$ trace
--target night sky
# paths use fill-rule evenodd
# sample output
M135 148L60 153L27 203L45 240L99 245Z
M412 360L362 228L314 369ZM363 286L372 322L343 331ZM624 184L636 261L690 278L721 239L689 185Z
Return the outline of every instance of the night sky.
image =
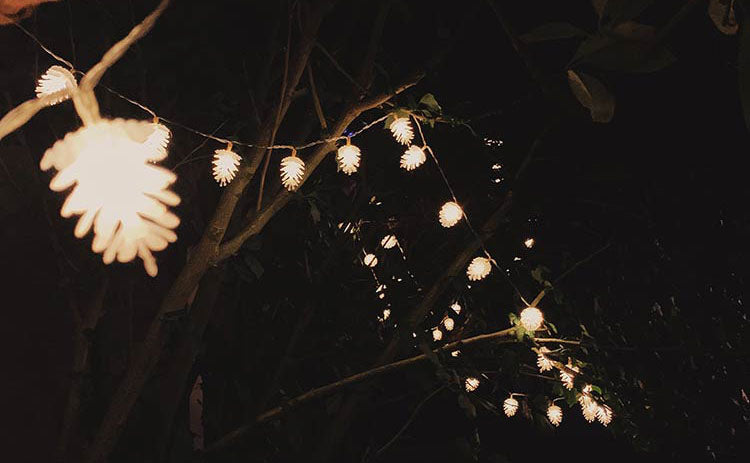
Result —
M353 131L397 108L418 109L421 96L432 93L443 111L434 127L424 122L425 135L473 227L478 231L499 207L509 207L483 243L502 268L469 288L463 270L443 281L440 276L475 236L466 224L443 230L436 212L451 196L432 158L412 173L398 168L401 151L381 122L351 141L362 149L362 168L350 177L338 172L332 152L265 227L203 278L196 302L161 321L164 350L132 411L108 461L352 461L511 462L574 459L578 461L740 461L747 458L750 435L749 324L746 302L750 190L743 161L750 149L739 82L744 82L741 43L750 51L750 33L743 33L743 2L734 2L741 32L730 36L719 31L707 14L709 1L616 1L599 18L591 2L418 1L390 1L367 95L389 91L413 71L425 71L423 79L387 104L363 114L348 126ZM274 115L283 73L287 31L291 27L292 61L304 26L321 1L173 1L155 26L108 71L96 92L103 116L151 120L151 116L106 88L144 104L162 118L174 135L165 165L179 175L173 189L180 195L178 241L157 254L159 276L148 277L139 261L106 265L91 250L91 237L74 238L75 221L58 215L65 195L48 190L51 173L38 169L44 150L81 124L70 101L43 110L24 126L0 140L0 250L3 322L2 446L6 459L17 462L82 461L116 390L161 303L203 233L223 192L210 175L212 153L226 146L194 131L254 144L262 121ZM559 354L579 359L617 413L610 427L585 423L577 403L566 407L560 428L551 428L539 404L557 396L552 382L535 378L533 340L466 347L460 357L439 356L440 367L429 361L314 400L261 425L226 450L202 457L194 451L189 394L198 376L203 382L201 433L206 446L265 411L307 391L374 367L393 338L402 340L394 360L420 354L419 342L435 347L430 334L454 300L466 307L446 342L509 328L508 313L516 313L543 288L542 279L555 284L539 306L556 329L542 336L582 341ZM120 2L61 0L36 7L19 24L83 73L157 5L151 0ZM329 126L359 90L353 85L382 2L339 0L325 14L308 61ZM18 27L0 25L0 105L3 113L34 96L35 81L55 61ZM331 135L320 127L306 71L279 128L275 143L299 145ZM615 99L612 121L598 124L571 93L566 70L595 76ZM101 320L85 334L89 347L83 373L71 373L75 341L74 307L87 311L106 280ZM58 448L69 391L76 380L81 384L79 423L62 458ZM229 227L228 238L253 218L261 172L246 187ZM588 34L531 44L523 34L545 23L569 23ZM404 332L410 312L438 281L440 290L425 319ZM377 250L376 277L389 286L387 299L377 299L372 272L361 264L362 249ZM274 151L269 164L264 205L281 191L278 172L281 150ZM613 39L602 51L571 62L581 42L605 34ZM528 394L515 418L502 416L501 403L510 391ZM397 235L406 260L377 245L387 232ZM197 304L210 305L205 330L195 335ZM619 24L655 26L623 38L612 31ZM463 393L460 379L470 375L483 378L476 393ZM358 222L357 241L337 225ZM246 163L252 151L238 142L236 149ZM408 422L398 439L376 454ZM388 303L391 319L378 321Z

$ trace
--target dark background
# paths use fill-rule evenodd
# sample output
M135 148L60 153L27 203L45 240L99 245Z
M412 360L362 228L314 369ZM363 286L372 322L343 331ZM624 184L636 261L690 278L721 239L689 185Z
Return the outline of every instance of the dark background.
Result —
M597 125L569 93L564 70L580 39L533 45L524 50L538 72L536 79L516 52L487 1L462 2L393 2L378 55L378 89L428 62L437 50L447 50L421 83L396 102L406 106L426 93L433 93L447 114L469 122L476 136L465 127L440 124L426 134L473 224L481 224L513 187L515 199L509 219L486 246L509 271L509 279L496 275L468 291L459 276L423 328L437 324L451 299L460 298L473 314L467 336L507 327L507 314L521 307L508 279L529 299L541 288L530 272L543 264L550 280L608 243L608 248L570 274L541 306L563 336L578 338L585 329L596 339L579 357L598 366L594 373L623 405L610 430L584 422L577 407L566 408L562 426L551 431L538 420L507 419L484 406L482 398L497 405L509 391L551 394L541 385L513 373L519 362L534 363L526 350L513 347L512 360L500 349L476 349L450 368L488 375L476 395L477 418L469 420L450 389L432 398L382 459L436 461L533 461L568 458L581 461L738 460L747 455L748 421L748 319L744 306L749 212L745 160L750 147L737 88L738 37L720 34L706 13L706 1L697 3L664 40L676 62L650 73L582 64L582 69L599 78L616 98L614 119ZM312 310L312 315L271 403L368 368L392 332L392 324L377 322L383 304L375 298L372 279L356 260L360 248L335 228L339 222L364 219L362 246L372 249L389 226L394 226L416 280L395 286L391 302L394 320L414 304L469 237L465 228L440 229L434 216L448 194L431 162L409 175L397 168L399 150L386 131L376 128L356 139L364 154L361 172L350 178L336 172L332 154L284 210L226 266L220 300L189 383L200 373L204 381L205 430L207 443L248 420L286 346L295 322ZM106 313L95 333L83 424L92 433L132 349L207 221L220 192L209 173L210 154L221 145L174 126L168 167L195 150L196 161L180 166L176 190L181 194L179 242L159 254L159 277L148 279L138 262L105 267L72 232L74 221L58 217L62 197L47 190L49 175L37 169L44 150L79 124L69 102L46 110L0 143L0 259L2 263L3 443L5 456L17 462L51 461L69 383L72 327L67 288L84 301L105 274L110 278ZM267 85L271 100L278 94L279 68L266 77L260 72L270 53L279 65L286 32L286 2L175 1L150 33L107 73L103 83L147 105L163 117L205 131L250 142L256 128L250 94ZM85 71L154 6L154 1L64 1L43 6L22 23L44 43ZM416 404L439 384L430 364L380 380L368 390L346 438L330 458L352 461L383 446L407 420ZM342 397L336 396L308 406L264 428L226 461L313 461ZM6 110L33 96L34 81L53 61L16 27L0 28L0 101ZM319 39L346 69L355 69L366 45L377 2L340 1L324 21ZM517 34L549 21L566 21L593 33L598 19L589 1L494 2ZM153 461L154 449L164 445L151 430L151 413L158 413L158 374L139 405L113 461ZM333 114L350 84L317 49L311 58L325 111ZM281 143L321 137L309 94L301 93L280 133ZM169 438L170 461L185 461L190 448L185 403ZM662 28L684 3L663 0L652 4L634 20ZM103 89L97 90L103 113L118 117L149 117ZM380 279L403 274L403 264L381 257ZM518 181L512 180L536 139L540 145ZM275 156L268 175L275 183L279 159ZM383 113L375 111L351 128L355 129ZM528 235L538 243L529 251L521 244ZM246 190L254 205L257 180ZM503 140L502 147L487 146L483 139ZM384 204L369 204L372 195Z

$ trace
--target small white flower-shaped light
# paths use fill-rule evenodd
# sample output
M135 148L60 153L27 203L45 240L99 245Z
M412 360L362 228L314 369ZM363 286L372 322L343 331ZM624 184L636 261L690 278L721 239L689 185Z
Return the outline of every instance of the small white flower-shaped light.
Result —
M423 164L426 160L426 156L423 149L415 145L412 145L407 149L401 157L400 162L400 167L408 171L411 171L417 168Z
M58 65L53 65L39 78L35 91L38 99L39 98L55 94L57 97L50 102L50 106L68 99L71 97L71 92L77 85L75 77L70 71Z
M398 244L398 242L397 238L393 235L387 235L382 238L381 242L381 246L385 249L390 249L394 247Z
M171 138L171 132L167 127L160 123L156 117L152 124L153 130L144 143L144 145L149 151L153 153L148 160L152 162L157 162L167 158L167 148Z
M478 388L480 384L480 380L478 378L474 377L467 377L465 380L465 390L468 392L472 392L476 390ZM453 352L457 352L459 351L455 351Z
M463 211L460 205L453 201L449 201L444 204L441 208L439 212L439 219L440 223L443 227L448 228L452 227L458 223L463 216Z
M462 308L460 304L458 302L454 302L450 307L457 315L461 313Z
M444 326L447 331L451 331L454 329L455 323L453 319L449 317L446 317L443 321Z
M389 127L391 132L398 143L405 145L409 145L414 137L414 133L410 121L408 117L395 117Z
M291 191L296 190L300 185L305 172L305 162L296 156L296 150L292 150L292 155L282 158L280 170L281 180L284 187Z
M442 339L443 335L442 331L438 328L434 328L432 331L433 340L435 341L439 341Z
M116 259L120 262L129 262L137 256L141 258L148 275L155 276L158 270L152 251L161 251L178 238L174 231L180 221L167 207L179 204L181 198L167 188L177 179L173 172L148 162L155 155L143 145L152 130L151 122L119 119L109 120L105 119L85 126L67 135L46 151L40 162L41 170L53 168L59 172L50 180L50 190L59 191L71 189L61 209L61 216L81 215L74 230L75 237L82 238L93 228L92 251L102 254L103 263L108 264Z
M596 415L596 419L605 427L611 422L613 417L613 413L610 407L605 404L598 406Z
M477 281L485 278L490 272L492 267L489 259L484 257L477 257L472 260L467 268L467 276L469 280L473 281Z
M234 178L241 160L239 155L232 151L232 145L230 142L226 149L216 149L212 162L213 166L213 176L220 186L225 186L231 182Z
M544 320L542 312L538 308L534 307L527 307L520 313L520 321L522 326L528 331L534 332L540 328Z
M542 346L539 350L537 358L537 365L541 373L552 370L553 368L553 364L550 358L545 355L551 351L547 348Z
M374 254L369 253L364 256L363 261L364 265L371 268L375 267L378 263L378 259L377 258Z
M349 138L347 138L347 143L339 148L338 147L336 158L338 166L338 169L348 175L356 172L360 164L360 160L361 154L360 149L356 146L351 144Z
M562 420L563 416L563 412L561 408L557 405L551 404L547 410L547 415L548 419L553 426L559 426Z
M525 247L530 249L531 248L534 246L535 242L534 238L527 238L524 242Z
M518 401L512 396L505 399L503 403L503 410L507 417L511 417L515 415L518 409L519 405Z

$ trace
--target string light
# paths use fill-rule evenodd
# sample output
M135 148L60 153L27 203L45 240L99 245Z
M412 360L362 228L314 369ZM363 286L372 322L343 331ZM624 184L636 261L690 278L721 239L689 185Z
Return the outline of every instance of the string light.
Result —
M562 408L554 404L550 404L546 412L548 419L553 426L558 426L561 422L563 417L563 413Z
M441 340L443 336L443 335L442 331L438 328L434 328L432 331L433 340L436 341L436 342Z
M400 166L404 169L408 171L412 171L422 165L426 160L426 156L423 149L415 145L412 145L407 149L401 157Z
M461 305L458 302L454 302L450 307L457 315L461 313L462 309Z
M510 396L504 400L503 405L503 410L507 417L511 417L515 415L518 409L519 405L518 401L514 397Z
M551 360L545 355L551 351L545 347L540 347L537 358L537 365L539 369L540 373L552 370L553 368L553 364Z
M561 381L566 389L572 390L574 385L574 375L564 370L560 370L559 374ZM574 366L570 360L569 360L566 366L568 369L578 373L579 369Z
M525 247L530 249L534 246L535 242L534 238L527 238L524 242Z
M533 332L539 329L544 321L542 312L538 308L534 307L527 307L520 313L520 322L523 327L528 331Z
M408 117L395 117L389 127L392 134L398 143L405 145L409 145L412 141L414 137L414 132Z
M451 331L454 329L455 323L453 319L449 317L446 317L443 321L444 326L447 331Z
M480 381L478 378L474 377L467 377L465 380L465 390L468 392L472 392L476 390L479 386L480 385ZM453 352L457 352L459 351L455 351Z
M171 138L171 132L167 127L160 123L159 123L157 118L155 118L152 124L153 130L146 140L144 146L154 154L147 161L156 162L165 159L167 155L167 148Z
M348 175L356 172L360 164L360 160L361 154L360 149L356 146L351 144L350 138L347 138L346 144L338 148L336 158L338 165L338 169Z
M444 204L441 208L439 212L439 221L442 226L446 228L452 227L458 223L463 216L463 211L461 207L456 202L450 201Z
M590 423L596 419L598 413L599 407L598 403L591 397L590 393L592 390L591 384L584 386L581 394L579 395L578 400L582 410L582 413L586 421Z
M50 102L50 106L56 104L71 98L71 92L77 85L75 76L70 71L59 65L53 65L39 78L35 90L37 98L52 95L57 93L59 97Z
M103 255L103 263L108 264L116 259L120 262L129 262L137 256L141 258L148 275L155 276L159 270L151 251L159 251L178 238L174 231L180 220L166 207L178 205L181 198L167 188L176 180L176 175L168 170L148 162L155 154L143 145L153 130L151 123L144 121L116 119L97 121L68 134L46 151L40 163L41 170L53 168L59 172L50 181L50 190L61 192L73 186L60 211L63 217L80 215L74 231L75 237L82 238L93 228L94 236L92 250Z
M219 149L215 150L212 165L213 163L213 175L215 180L223 187L230 183L234 178L238 170L238 166L241 160L239 155L232 151L232 143L229 143L226 149Z
M373 254L369 253L365 255L363 259L363 263L368 267L372 268L378 265L378 261L377 257Z
M605 427L611 422L613 417L613 413L610 407L605 404L598 406L596 415L596 419Z
M385 249L390 249L394 247L398 244L398 242L397 238L393 235L387 235L382 238L381 242L381 246Z
M477 257L472 260L467 268L467 276L470 281L476 281L484 279L490 272L492 267L489 259L484 257Z
M291 155L282 159L280 170L281 180L284 187L291 191L296 190L300 185L305 172L305 162L296 156L296 151L294 148Z

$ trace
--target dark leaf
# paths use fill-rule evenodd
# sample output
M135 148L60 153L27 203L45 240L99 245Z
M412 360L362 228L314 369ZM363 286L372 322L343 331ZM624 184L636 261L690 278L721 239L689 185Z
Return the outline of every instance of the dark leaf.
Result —
M615 103L614 97L599 80L582 72L577 73L572 70L568 70L567 74L570 87L573 93L581 104L589 110L593 121L605 123L610 121L614 115Z
M420 99L419 104L427 107L431 111L437 113L441 113L442 109L436 100L433 94L427 93Z
M642 13L645 9L649 7L653 0L608 0L605 5L602 15L603 19L613 24L617 24L634 19Z
M750 130L750 27L743 27L739 39L738 70L739 85L740 99L742 104L743 112L745 119L746 125ZM750 15L746 15L746 21Z

